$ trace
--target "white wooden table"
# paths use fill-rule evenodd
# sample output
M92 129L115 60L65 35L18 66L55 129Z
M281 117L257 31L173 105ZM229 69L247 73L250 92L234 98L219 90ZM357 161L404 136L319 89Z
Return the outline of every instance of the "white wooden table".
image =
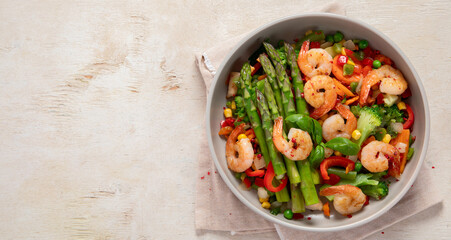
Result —
M194 61L194 53L204 50L218 42L245 32L279 17L299 13L325 3L327 1L232 1L226 2L204 1L155 1L86 1L80 2L0 1L0 12L0 235L3 239L249 239L249 236L232 236L228 233L212 232L198 234L194 229L195 174L204 113L204 87ZM449 136L448 124L451 118L450 90L451 40L451 5L449 1L404 1L395 5L388 0L368 1L349 0L345 2L348 16L359 19L376 27L396 42L413 63L424 83L431 107L432 127L430 146L425 164L436 169L436 174L443 184L444 206L420 214L384 230L385 235L377 234L370 239L448 239L451 232L449 199L451 195ZM277 237L276 233L256 235L250 238L273 239Z

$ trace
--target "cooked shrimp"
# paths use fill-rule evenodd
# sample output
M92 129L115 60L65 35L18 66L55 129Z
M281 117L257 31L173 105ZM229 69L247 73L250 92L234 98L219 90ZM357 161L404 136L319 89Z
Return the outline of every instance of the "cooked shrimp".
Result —
M299 67L303 74L309 78L318 75L330 75L332 68L332 57L325 50L320 48L316 49L309 49L309 41L305 41L301 47L297 62Z
M338 63L338 59L340 55L336 55L333 60L332 71L333 74L338 80L347 85L349 85L353 82L359 82L362 77L362 74L358 73L357 72L361 72L359 71L355 71L356 73L355 73L351 75L343 75L343 66L340 66ZM361 66L357 63L356 62L355 68L361 69Z
M243 132L245 124L243 123L234 129L231 133L227 140L226 147L226 156L229 169L235 172L243 172L252 166L253 161L254 157L254 153L252 145L249 139L247 138L240 139L238 142L236 141L239 134Z
M288 138L290 141L285 140L282 134L283 130L283 119L284 118L280 117L275 120L273 131L273 142L278 151L285 155L288 158L295 161L300 160L305 160L309 155L313 148L313 144L310 135L306 132L295 128L291 128L288 134Z
M343 215L346 215L354 213L362 209L363 206L366 201L366 196L361 190L361 189L352 185L341 185L339 186L332 186L324 189L319 192L321 196L327 196L334 195L333 205L336 211Z
M406 90L408 86L407 82L404 78L402 73L398 70L388 65L384 65L378 69L375 69L369 72L367 76L364 78L361 89L359 102L362 106L366 103L371 87L380 82L379 90L383 93L394 95L400 95Z
M343 137L349 139L351 138L352 132L356 129L357 125L357 121L353 113L347 108L341 104L336 104L336 108L340 114L336 114L326 119L323 124L322 127L323 132L322 133L325 140L329 141L334 138L339 137ZM345 124L343 117L347 120Z
M361 152L361 160L360 158L362 164L368 171L373 172L381 172L389 169L393 176L399 177L400 155L399 151L393 146L387 143L379 141L372 141L364 147Z
M335 105L337 97L337 93L335 89L336 88L332 78L328 76L324 75L319 75L311 78L311 80L307 82L304 87L304 95L305 99L309 104L315 108L315 109L310 116L315 119L319 118L331 110Z

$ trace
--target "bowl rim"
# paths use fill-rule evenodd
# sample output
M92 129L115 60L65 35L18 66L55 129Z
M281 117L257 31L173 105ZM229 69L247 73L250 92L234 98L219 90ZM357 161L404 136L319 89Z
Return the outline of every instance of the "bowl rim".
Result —
M259 27L249 33L238 42L229 53L225 56L216 72L207 97L206 114L205 118L206 124L207 138L210 152L216 167L221 177L228 187L239 200L250 209L259 215L272 222L292 229L316 232L329 232L345 230L360 226L376 219L380 216L385 213L401 200L410 188L410 187L416 179L423 163L426 155L429 142L430 132L430 118L429 107L424 87L421 80L417 81L420 78L411 62L398 46L383 33L370 25L359 20L340 15L329 13L307 13L292 15L274 20ZM218 77L228 61L236 52L240 46L265 29L273 26L285 21L307 17L323 17L336 19L358 25L374 32L391 45L400 56L405 60L411 71L419 88L421 97L424 104L425 121L424 134L425 132L423 147L418 164L414 171L413 175L405 186L392 201L391 201L374 214L366 218L356 222L340 226L325 228L317 228L309 226L303 226L283 221L275 217L263 213L262 210L251 204L228 179L225 172L221 167L218 159L215 153L212 138L210 120L210 111L215 87L218 81Z

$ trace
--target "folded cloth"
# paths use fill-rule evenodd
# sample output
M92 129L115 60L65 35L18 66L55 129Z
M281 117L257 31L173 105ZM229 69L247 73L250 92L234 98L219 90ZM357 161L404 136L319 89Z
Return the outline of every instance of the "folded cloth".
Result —
M363 228L358 228L344 232L320 233L294 230L274 224L257 215L238 200L228 188L217 172L211 157L206 137L205 131L199 152L198 173L198 179L196 189L195 224L197 230L211 230L228 231L239 234L262 233L276 230L281 239L361 239L437 204L443 200L438 190L433 183L431 169L423 166L415 183L402 200L386 213ZM241 35L224 42L196 56L196 61L206 86L207 93L219 65L227 54L245 35ZM322 11L344 14L344 10L340 4L334 3L325 7Z

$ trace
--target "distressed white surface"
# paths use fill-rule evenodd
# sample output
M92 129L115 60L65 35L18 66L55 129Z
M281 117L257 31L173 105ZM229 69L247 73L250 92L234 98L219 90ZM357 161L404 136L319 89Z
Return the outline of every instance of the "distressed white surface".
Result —
M194 53L205 49L224 39L243 33L282 16L298 13L327 1L238 1L222 2L197 0L193 1L85 1L77 3L62 2L20 1L0 2L0 216L0 235L5 239L246 239L250 236L232 236L228 233L211 232L197 233L194 228L194 193L197 152L204 113L204 88L194 61ZM387 0L367 1L350 0L345 2L348 16L367 22L383 32L399 45L415 66L425 85L431 108L432 132L426 165L435 167L438 178L442 179L445 201L442 207L421 214L386 229L383 234L375 234L371 239L447 239L451 230L451 209L448 205L451 192L449 137L448 123L451 116L450 92L451 40L451 5L449 1L403 1L397 4ZM269 233L249 237L272 240L277 234Z

